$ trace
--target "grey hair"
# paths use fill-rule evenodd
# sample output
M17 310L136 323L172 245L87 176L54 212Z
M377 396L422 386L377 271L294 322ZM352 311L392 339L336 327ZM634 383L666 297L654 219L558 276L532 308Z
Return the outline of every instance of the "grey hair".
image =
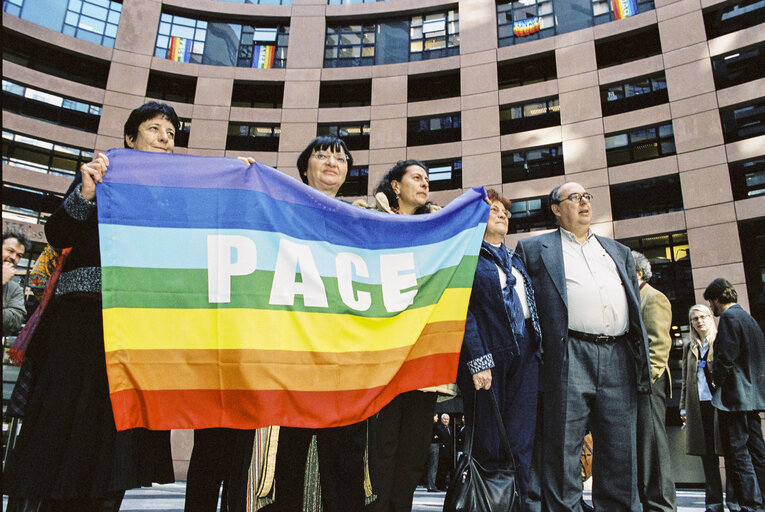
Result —
M713 314L709 307L703 304L696 304L690 308L688 314L690 330L690 334L691 342L694 343L701 341L698 333L693 326L693 322L691 320L692 314L694 310L702 312L709 317L713 317ZM714 325L714 321L712 324ZM716 325L715 328L716 331Z
M440 418L441 417L442 420L445 417L449 418L449 414L448 413L445 413L441 414Z
M636 270L642 271L643 275L643 280L647 282L651 279L652 275L651 266L650 261L642 253L632 250L632 255L636 265Z

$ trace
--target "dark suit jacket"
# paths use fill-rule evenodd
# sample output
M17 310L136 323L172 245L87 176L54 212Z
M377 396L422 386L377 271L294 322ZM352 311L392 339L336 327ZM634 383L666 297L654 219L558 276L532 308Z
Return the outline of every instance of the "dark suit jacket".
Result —
M565 276L560 229L556 231L519 241L516 250L523 260L530 276L535 294L542 334L543 363L541 380L544 391L554 391L567 377L564 364L568 331L568 312ZM627 247L609 238L597 236L599 242L614 261L625 289L629 312L629 329L630 345L636 362L637 390L642 393L650 393L651 380L646 331L641 320L639 293L635 264L630 251Z
M448 428L439 421L438 425L436 427L436 433L437 431L440 447L440 451L439 456L442 458L452 458L454 445L451 432L453 427L449 426Z
M738 304L734 304L721 314L714 346L714 360L712 364L712 375L715 386L712 403L715 408L726 411L758 411L765 410L765 336L754 318L746 312Z

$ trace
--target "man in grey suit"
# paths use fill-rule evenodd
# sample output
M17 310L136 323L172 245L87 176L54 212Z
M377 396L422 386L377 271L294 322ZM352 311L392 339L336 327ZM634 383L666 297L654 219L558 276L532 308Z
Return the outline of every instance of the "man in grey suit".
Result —
M636 425L637 393L650 393L651 381L646 334L640 316L640 304L635 264L629 249L611 239L594 235L590 228L592 217L592 196L578 183L569 182L553 189L550 195L551 209L561 227L556 231L520 241L516 250L523 260L530 275L537 300L543 340L542 392L543 396L542 458L540 472L543 510L554 512L581 512L582 486L579 465L582 444L588 425L593 435L593 504L598 512L641 511L637 485Z
M714 387L712 405L717 409L726 467L733 478L735 491L742 512L759 512L764 510L765 484L765 444L762 433L760 411L765 410L765 337L756 320L737 304L737 292L730 282L722 278L717 278L705 289L704 296L714 314L720 318L714 349L714 359L712 363L712 379Z

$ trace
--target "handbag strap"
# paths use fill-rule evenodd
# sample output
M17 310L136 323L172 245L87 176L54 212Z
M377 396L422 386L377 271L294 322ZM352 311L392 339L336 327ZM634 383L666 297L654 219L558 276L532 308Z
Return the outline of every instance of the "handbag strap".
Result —
M485 390L490 396L490 401L497 428L499 433L501 449L509 460L514 471L518 471L515 459L512 452L507 434L500 412L496 396L492 389ZM475 390L474 395L473 408L471 421L467 426L469 435L464 448L464 452L468 457L472 457L472 450L474 437L475 415L476 408L475 405L479 390Z

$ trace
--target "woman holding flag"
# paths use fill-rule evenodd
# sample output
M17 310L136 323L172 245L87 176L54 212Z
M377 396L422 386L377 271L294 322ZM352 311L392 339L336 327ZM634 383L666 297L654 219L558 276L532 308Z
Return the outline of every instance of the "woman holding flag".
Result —
M45 224L46 237L52 246L71 249L56 285L55 294L29 348L28 356L35 361L36 373L19 438L4 470L5 493L9 495L8 511L118 511L126 489L174 481L169 432L134 429L117 432L110 401L105 362L102 318L100 256L96 201L96 184L101 182L110 162L105 154L99 152L92 161L83 165L61 204ZM132 111L124 127L124 147L143 151L173 153L174 137L181 124L172 107L158 102L150 102Z

